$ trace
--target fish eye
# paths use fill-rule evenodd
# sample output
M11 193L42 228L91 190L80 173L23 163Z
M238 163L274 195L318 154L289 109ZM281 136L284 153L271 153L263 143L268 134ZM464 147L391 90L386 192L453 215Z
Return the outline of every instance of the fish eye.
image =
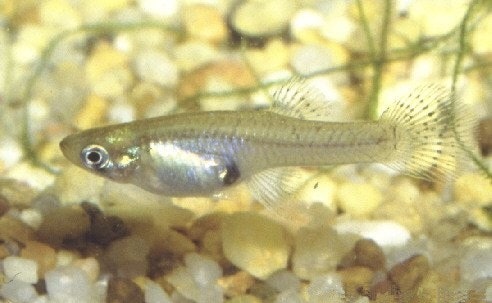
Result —
M108 164L109 160L109 155L107 151L102 146L96 145L89 145L82 150L81 154L81 158L83 162L88 168L95 169L100 169L104 167Z

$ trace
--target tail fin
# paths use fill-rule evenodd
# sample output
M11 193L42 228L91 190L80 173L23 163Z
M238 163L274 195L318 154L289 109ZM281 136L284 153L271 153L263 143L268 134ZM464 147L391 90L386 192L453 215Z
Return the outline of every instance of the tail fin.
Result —
M474 146L473 141L475 124L475 120L471 112L462 105L457 104L456 99L451 91L438 84L430 84L419 87L406 97L401 99L395 104L390 107L382 114L380 119L394 123L397 141L395 159L388 165L412 176L433 181L441 181L455 177L467 161L466 155Z

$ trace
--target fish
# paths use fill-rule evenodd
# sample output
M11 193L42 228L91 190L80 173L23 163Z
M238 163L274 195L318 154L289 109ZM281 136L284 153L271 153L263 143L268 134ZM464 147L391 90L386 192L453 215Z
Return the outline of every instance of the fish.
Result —
M273 104L270 108L261 110L219 111L180 113L90 129L67 136L60 143L61 152L72 163L88 171L116 182L132 184L152 193L174 197L197 196L212 196L243 182L248 185L256 199L267 206L274 206L289 198L298 188L302 180L298 172L299 167L310 167L362 163L382 163L407 175L436 182L453 178L460 172L462 163L466 160L466 149L472 145L475 120L463 107L452 92L440 84L432 83L420 86L407 95L396 100L382 114L378 121L330 122L330 102L324 99L321 93L301 79L292 79L277 89L273 95Z

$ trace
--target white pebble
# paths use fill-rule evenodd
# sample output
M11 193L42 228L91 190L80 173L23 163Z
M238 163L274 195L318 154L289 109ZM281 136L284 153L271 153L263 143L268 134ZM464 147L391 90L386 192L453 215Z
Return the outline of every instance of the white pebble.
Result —
M32 303L37 298L37 294L35 288L30 284L16 279L14 280L10 280L3 284L0 289L0 295L4 298L10 301L18 303Z
M274 303L304 303L305 301L303 300L298 292L294 290L285 290L277 295L275 299Z
M24 223L31 227L35 229L38 229L42 222L43 218L41 214L38 210L32 209L26 209L21 211L20 218Z
M326 302L339 303L345 302L344 297L345 292L344 291L342 282L340 278L337 274L333 273L317 277L313 279L307 289L307 293L309 298L309 303L321 303Z
M299 74L303 75L307 75L315 73L324 70L328 69L334 65L334 59L328 48L315 45L308 45L300 48L296 51L292 58L292 64L294 68Z
M339 234L357 234L364 238L374 240L380 247L389 246L404 246L411 238L410 232L402 225L392 221L387 221L383 220L379 221L367 221L352 220L339 223L334 226Z
M46 288L51 302L56 303L88 303L92 302L91 294L93 293L88 275L80 268L69 266L63 266L50 271L45 274Z
M138 4L142 11L152 16L163 18L171 17L177 14L179 7L180 1L176 0L168 0L164 1L160 0L137 0Z
M213 261L195 253L192 253L185 256L185 261L186 267L179 267L168 276L168 281L185 297L198 303L215 302L219 303L223 302L223 290L217 283L217 279L223 275L219 265Z
M185 255L185 263L187 267L189 272L193 277L196 283L200 286L204 287L208 285L213 284L222 276L222 270L218 264L214 261L203 257L195 253Z
M23 153L22 148L18 142L12 138L7 137L0 139L0 164L4 167L10 167L14 165L20 161L23 157ZM1 62L0 65L1 67Z
M28 283L33 284L37 283L38 279L38 274L37 272L38 268L38 264L34 261L29 259L13 256L9 256L4 259L3 264L4 270L7 280L17 280Z
M288 290L292 290L296 291L300 289L301 283L299 278L293 273L289 271L285 270L281 270L271 275L265 282L276 290L282 292Z
M172 303L171 299L170 298L166 292L164 291L160 285L150 280L147 280L145 286L145 303Z
M152 82L168 87L173 87L177 84L178 80L178 71L177 67L173 61L165 54L161 52L149 50L141 53L138 55L135 62L136 72L144 81Z
M466 253L466 254L461 261L460 267L461 269L462 279L468 282L472 282L476 280L483 279L492 278L492 247L485 247L483 248L476 248Z

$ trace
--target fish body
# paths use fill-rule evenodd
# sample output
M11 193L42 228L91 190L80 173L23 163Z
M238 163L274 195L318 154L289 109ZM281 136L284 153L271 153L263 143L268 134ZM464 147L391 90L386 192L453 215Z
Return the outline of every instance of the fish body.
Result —
M244 181L249 183L260 198L271 204L289 191L288 180L293 171L285 168L303 166L319 166L339 164L380 162L417 177L429 179L441 179L456 172L462 149L457 139L467 144L471 137L472 120L460 116L449 92L440 86L423 87L392 105L377 122L326 122L315 118L325 111L324 101L307 86L297 81L291 81L274 95L276 104L270 110L226 111L186 113L148 119L87 130L67 137L60 144L62 152L73 163L94 173L119 182L134 184L151 192L171 196L204 196L213 194Z

